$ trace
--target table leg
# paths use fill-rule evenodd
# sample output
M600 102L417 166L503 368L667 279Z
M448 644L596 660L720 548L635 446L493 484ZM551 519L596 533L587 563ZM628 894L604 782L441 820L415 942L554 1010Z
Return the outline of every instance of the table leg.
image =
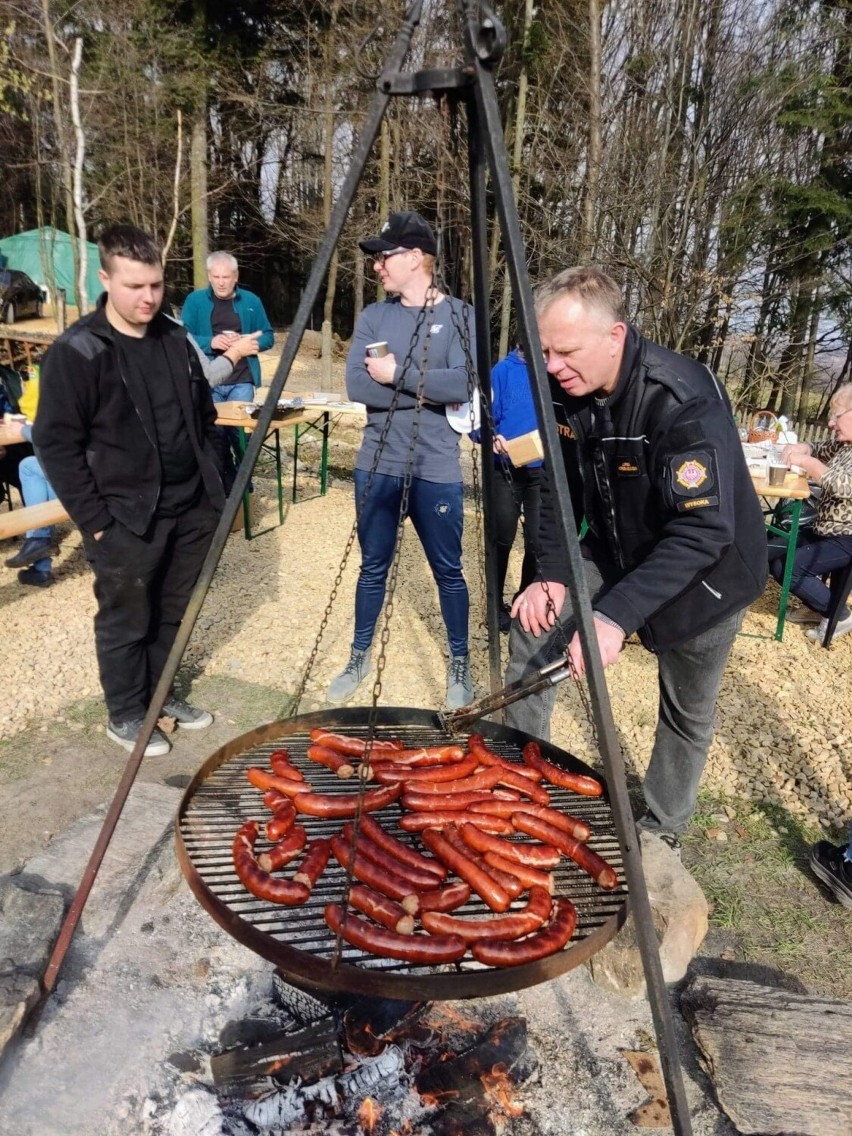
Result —
M247 488L243 495L243 509L244 535L246 540L252 540L250 505L250 495ZM244 459L247 447L247 433L241 425L238 429L238 439L240 451L240 465Z
M788 537L784 568L778 612L778 618L775 635L777 642L782 640L787 607L790 590L790 583L797 543L800 516L802 505L802 499L793 499L792 504L791 515L791 525Z
M296 504L297 494L297 474L299 447L300 432L298 424L294 428L294 443L293 466L293 474L291 499L293 504Z
M323 413L321 430L322 434L321 472L321 495L326 495L327 488L328 470L329 428L330 416L327 411Z
M280 430L275 430L275 456L279 520L279 524L284 524L284 501L282 481L282 476Z

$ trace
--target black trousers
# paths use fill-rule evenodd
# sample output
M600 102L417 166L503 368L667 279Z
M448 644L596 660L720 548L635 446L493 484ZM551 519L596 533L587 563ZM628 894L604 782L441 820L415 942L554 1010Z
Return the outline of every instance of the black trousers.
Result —
M95 576L94 589L98 605L94 626L100 678L110 719L117 723L143 718L172 646L219 517L204 495L201 502L176 517L155 517L144 536L138 536L115 520L98 542L84 533L84 549Z
M537 570L537 543L540 509L540 485L541 471L539 467L520 467L511 469L512 479L508 480L502 470L494 468L494 497L495 511L494 522L498 577L498 593L502 604L510 553L516 536L519 519L523 513L524 556L522 566L520 587L517 594L524 590L535 579Z

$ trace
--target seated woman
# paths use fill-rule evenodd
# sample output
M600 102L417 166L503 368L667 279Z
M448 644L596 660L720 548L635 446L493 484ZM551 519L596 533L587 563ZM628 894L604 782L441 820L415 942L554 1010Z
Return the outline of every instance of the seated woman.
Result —
M836 435L834 439L814 444L798 443L784 447L781 460L788 466L795 464L802 468L810 481L818 483L823 492L817 506L817 517L812 530L796 547L790 590L821 618L818 625L807 632L809 638L820 642L825 634L831 591L821 578L847 565L852 559L852 383L838 388L831 401L829 425ZM784 570L784 554L782 550L770 554L770 572L780 583ZM836 625L835 638L852 630L852 613L847 608Z

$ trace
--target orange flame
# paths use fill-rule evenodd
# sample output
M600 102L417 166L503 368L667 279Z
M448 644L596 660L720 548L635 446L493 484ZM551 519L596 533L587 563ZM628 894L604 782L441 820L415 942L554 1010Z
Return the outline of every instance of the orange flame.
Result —
M368 1136L374 1132L376 1123L381 1115L382 1109L375 1101L368 1097L364 1099L358 1111L358 1120L363 1130Z
M481 1081L488 1097L509 1117L520 1117L523 1113L523 1107L513 1099L512 1084L507 1074L505 1065L497 1064L488 1072L481 1074Z

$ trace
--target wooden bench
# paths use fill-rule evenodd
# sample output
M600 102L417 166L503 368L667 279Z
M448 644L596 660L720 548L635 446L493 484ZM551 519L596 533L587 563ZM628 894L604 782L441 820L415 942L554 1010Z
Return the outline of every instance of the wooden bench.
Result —
M6 512L0 512L0 540L22 535L31 530L49 526L69 520L67 512L58 500L52 500L41 504L14 509Z

